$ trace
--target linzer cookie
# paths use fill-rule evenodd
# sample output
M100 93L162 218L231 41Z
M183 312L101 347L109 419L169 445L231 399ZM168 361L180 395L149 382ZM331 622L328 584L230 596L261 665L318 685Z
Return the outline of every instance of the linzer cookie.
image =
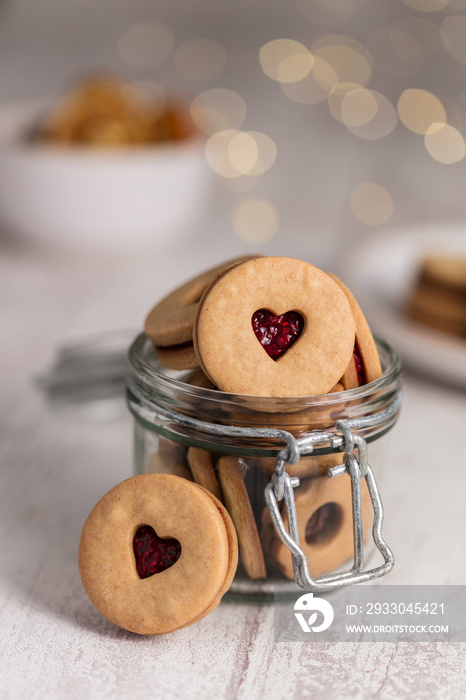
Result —
M199 366L193 370L189 374L184 380L186 383L199 388L216 389L216 387L204 373Z
M237 458L232 456L222 456L219 460L217 467L224 500L235 526L239 543L240 557L248 576L252 579L265 578L266 574L264 559L257 529L249 498Z
M330 479L326 476L315 478L305 479L298 488L294 490L300 544L307 558L311 576L319 576L344 564L353 554L352 502L350 480L348 476L340 476ZM289 580L294 578L291 554L289 550L281 541L276 533L271 537L268 529L262 536L262 540L268 543L267 560L279 569ZM361 490L363 521L363 531L366 536L371 523L371 513L370 498L366 482L361 480ZM264 514L262 527L267 528L268 518Z
M285 471L292 477L297 477L301 479L308 477L314 477L326 475L330 468L343 464L343 453L329 453L331 454L302 456L296 465L285 464ZM267 474L272 476L275 470L276 458L257 458L254 460L248 462L260 468Z
M167 347L157 346L157 356L160 364L168 369L180 370L195 369L198 365L198 361L194 352L193 346L191 341Z
M466 258L436 255L427 257L422 261L415 286L412 291L407 308L407 313L412 319L437 330L443 331L454 335L466 337Z
M220 275L207 289L199 303L193 334L194 347L200 366L213 383L223 391L258 396L283 397L325 394L337 384L348 366L353 354L356 327L350 305L341 289L328 275L308 263L291 258L270 257L251 260L235 266Z
M236 568L237 552L233 527L224 506L203 488L185 479L167 474L146 474L131 478L117 485L102 498L89 515L82 532L79 551L79 565L83 585L95 607L107 618L124 629L144 635L162 634L194 623L211 611L230 584Z
M255 256L244 256L224 263L206 271L177 288L153 307L146 319L144 329L158 350L158 356L162 365L171 369L189 369L197 367L198 363L192 346L193 330L193 324L200 298L208 285L226 268L250 259Z
M188 462L195 482L205 488L217 498L221 501L222 499L219 482L214 469L214 457L212 453L206 450L199 448L191 447L188 451Z
M199 616L194 620L181 627L186 627L198 622L212 612L218 605L224 595L230 587L236 572L238 563L238 540L232 520L224 505L209 491L201 487L211 498L216 506L223 519L227 534L230 557L226 577L223 585L211 605Z
M350 291L336 275L330 273L330 276L342 290L349 302L356 325L355 343L352 361L346 371L341 380L340 380L345 390L356 387L363 384L369 383L379 378L382 374L382 369L376 345L371 330L359 305Z
M361 365L357 363L355 351L353 351L353 356L351 359L349 364L340 380L339 384L342 390L346 391L350 389L357 388L360 384L360 377L358 371L358 367ZM335 392L339 390L334 388L330 391Z

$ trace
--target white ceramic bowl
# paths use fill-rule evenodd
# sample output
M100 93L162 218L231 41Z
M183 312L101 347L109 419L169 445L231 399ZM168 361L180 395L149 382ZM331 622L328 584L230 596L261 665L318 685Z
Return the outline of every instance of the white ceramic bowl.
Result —
M204 153L204 140L200 135L177 142L158 145L109 150L49 145L29 142L26 135L45 111L46 103L38 101L0 106L0 221L14 232L34 239L73 248L100 249L104 251L127 251L138 247L169 242L195 233L195 225L208 205L215 179L207 164Z

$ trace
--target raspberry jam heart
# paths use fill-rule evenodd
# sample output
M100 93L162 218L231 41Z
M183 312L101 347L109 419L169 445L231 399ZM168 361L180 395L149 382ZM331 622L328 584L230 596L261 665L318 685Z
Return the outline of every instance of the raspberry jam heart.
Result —
M343 511L340 505L334 502L330 502L324 504L317 509L309 519L306 525L305 532L305 539L308 545L316 545L323 544L330 541L337 533L341 526L343 519Z
M260 309L253 314L252 319L252 325L255 335L270 357L275 361L281 357L284 353L290 349L300 336L304 328L304 319L297 311L290 311L278 316L265 309Z
M139 528L136 533L133 540L133 546L136 562L136 569L141 580L163 571L174 565L180 556L181 552L181 545L179 541L173 538L159 538L151 526L145 525Z

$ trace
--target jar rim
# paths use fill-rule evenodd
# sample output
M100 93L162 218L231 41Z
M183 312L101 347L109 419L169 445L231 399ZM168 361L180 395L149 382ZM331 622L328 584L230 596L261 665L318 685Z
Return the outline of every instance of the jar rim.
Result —
M328 408L334 403L339 405L342 401L352 402L365 400L394 384L398 383L402 369L400 357L396 350L385 340L374 334L374 338L382 361L383 373L378 379L355 388L328 394L293 397L280 397L258 396L225 392L218 389L199 387L186 383L179 375L184 376L182 372L176 372L164 369L157 358L154 344L145 333L140 333L131 345L128 354L131 379L144 391L152 395L180 394L189 396L191 400L197 397L201 400L240 405L242 408L275 412L294 406L301 408L316 408L325 404Z
M265 428L287 433L297 437L304 437L317 431L335 431L337 421L362 418L374 414L384 415L381 421L373 422L360 433L368 441L375 440L390 430L396 421L399 410L386 412L399 397L401 386L401 363L397 352L384 340L376 338L383 371L382 376L373 382L354 389L318 396L276 398L231 394L217 390L193 386L180 380L174 372L163 370L157 359L155 346L145 334L139 334L129 350L130 365L127 381L128 405L138 424L149 430L175 441L229 454L265 456L278 445L276 437L266 438L263 445L255 447L249 435L223 434L221 426L237 428ZM199 426L205 425L216 425L215 435ZM328 452L334 449L325 445L314 452ZM186 428L180 416L196 424Z

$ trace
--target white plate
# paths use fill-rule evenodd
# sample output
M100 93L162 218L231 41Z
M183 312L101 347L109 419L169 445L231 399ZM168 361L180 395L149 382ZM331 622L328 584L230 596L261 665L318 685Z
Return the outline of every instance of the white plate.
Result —
M466 340L426 328L412 321L405 316L403 309L416 278L421 259L427 254L445 254L466 257L466 225L438 224L420 227L401 229L370 239L366 240L346 255L339 266L340 274L358 300L373 330L389 341L400 353L405 365L431 377L466 387Z

